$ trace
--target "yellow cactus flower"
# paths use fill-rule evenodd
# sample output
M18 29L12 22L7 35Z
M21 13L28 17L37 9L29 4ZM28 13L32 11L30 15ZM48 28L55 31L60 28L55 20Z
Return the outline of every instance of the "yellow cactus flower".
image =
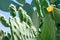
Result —
M48 12L52 12L53 10L53 5L50 5L47 9Z

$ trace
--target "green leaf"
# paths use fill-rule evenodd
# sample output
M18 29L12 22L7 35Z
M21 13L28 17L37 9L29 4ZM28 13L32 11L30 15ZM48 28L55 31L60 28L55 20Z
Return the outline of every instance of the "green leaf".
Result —
M44 18L44 22L43 23L41 36L41 40L57 40L54 38L56 38L55 34L56 36L56 29L55 22L52 18L50 14L47 14Z
M42 0L41 3L41 10L44 18L44 16L48 13L45 13L48 11L46 10L48 6L48 2L46 0Z
M22 4L25 4L25 0L15 0Z
M43 8L47 8L48 6L48 4L46 0L42 0L41 3L41 7Z
M60 23L60 9L56 8L54 8L54 15L53 15L56 22L56 23Z

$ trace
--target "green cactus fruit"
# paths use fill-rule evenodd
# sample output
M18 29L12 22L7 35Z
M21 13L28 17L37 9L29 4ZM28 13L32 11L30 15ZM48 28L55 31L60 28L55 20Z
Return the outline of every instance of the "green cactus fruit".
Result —
M28 16L26 12L23 8L19 7L18 13L19 15L20 20L25 22L30 26L34 25L33 24L31 19L30 16Z
M0 20L3 25L7 27L11 26L10 25L8 21L7 22L5 18L1 13L0 15Z
M4 15L0 14L0 21L1 19L3 16Z
M11 16L15 17L16 15L16 8L12 3L9 7L10 12Z

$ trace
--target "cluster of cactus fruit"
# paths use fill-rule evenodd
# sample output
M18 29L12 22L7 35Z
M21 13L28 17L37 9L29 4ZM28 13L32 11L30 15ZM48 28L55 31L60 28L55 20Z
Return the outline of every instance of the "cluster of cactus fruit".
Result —
M19 18L14 17L16 16L16 8L12 3L9 7L10 11L10 15L9 22L7 21L3 15L0 15L0 20L3 25L7 27L10 27L11 33L12 37L11 35L12 39L13 40L37 40L37 31L33 24L31 19L30 16L27 15L27 12L22 8L20 6L18 12Z

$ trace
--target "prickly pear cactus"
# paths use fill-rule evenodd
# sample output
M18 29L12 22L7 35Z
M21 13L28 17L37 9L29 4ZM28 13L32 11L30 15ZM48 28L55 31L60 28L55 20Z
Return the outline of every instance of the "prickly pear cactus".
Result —
M46 3L47 3L47 4L43 5L45 6L41 8L44 10L42 10L44 14L43 22L41 35L41 40L56 40L56 28L55 21L52 16L53 12L53 6L51 5L47 5L49 4L46 2L48 1L44 0L45 2ZM42 1L42 2L43 2L44 1Z
M55 20L53 19L52 14L53 14L53 6L49 4L49 0L34 0L35 1L36 7L37 8L37 11L39 13L39 15L42 18L42 22L43 22L42 26L41 26L41 35L40 36L41 36L41 40L56 40L56 25L55 25ZM41 16L41 12L42 12L43 17ZM41 1L39 2L39 1ZM37 3L38 2L38 3ZM41 11L40 10L41 10Z
M44 22L42 27L41 40L56 40L56 29L55 22L51 17L51 15L47 14L49 15L46 15L45 19L44 17Z
M31 18L29 17L24 9L20 7L18 11L19 17L19 18L14 17L16 16L16 7L15 6L11 4L9 7L10 7L9 10L10 8L10 13L11 15L9 19L9 22L6 21L8 20L5 20L4 16L0 15L0 20L3 25L7 27L10 27L11 32L12 36L12 40L37 40L37 31L32 22Z

